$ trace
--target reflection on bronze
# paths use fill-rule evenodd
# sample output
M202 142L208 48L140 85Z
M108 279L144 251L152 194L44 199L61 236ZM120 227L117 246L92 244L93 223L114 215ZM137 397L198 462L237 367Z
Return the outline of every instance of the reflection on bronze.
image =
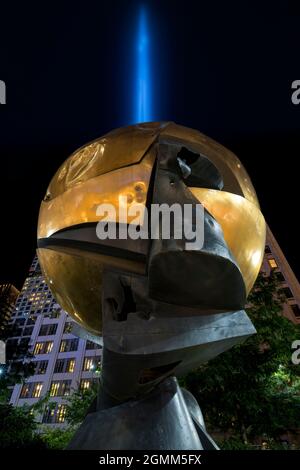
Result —
M46 194L46 199L53 199L79 184L99 176L140 162L149 148L166 124L162 123L148 123L143 125L130 126L126 128L117 129L75 151L62 165L54 176L50 184Z
M257 277L262 261L264 252L266 232L266 226L265 221L257 205L240 196L227 192L208 189L196 188L190 188L191 191L221 226L223 231L225 240L230 250L241 269L246 287L247 294L249 293Z
M119 205L119 196L123 196L127 197L128 204L145 203L151 174L155 158L154 152L150 150L140 163L97 176L72 186L57 197L42 201L39 218L38 233L38 238L47 238L59 230L79 224L99 221L99 216L96 215L96 210L99 204L111 203L118 211Z
M102 331L101 304L101 294L103 270L108 267L120 270L130 270L135 273L140 274L144 274L144 268L143 264L133 261L100 254L87 252L84 256L80 255L77 250L68 247L68 251L59 247L49 245L49 248L39 248L38 253L39 261L44 272L46 281L60 306L73 317L75 321L95 335L101 335Z

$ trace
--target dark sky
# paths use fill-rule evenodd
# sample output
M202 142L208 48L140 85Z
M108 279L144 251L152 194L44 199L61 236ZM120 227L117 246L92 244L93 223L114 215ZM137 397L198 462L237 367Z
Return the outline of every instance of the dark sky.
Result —
M300 78L299 46L300 42L300 15L293 4L284 1L276 6L266 2L263 8L257 2L217 2L161 0L145 2L149 16L152 62L154 119L171 120L200 130L227 146L237 154L248 170L258 194L264 215L299 279L299 182L298 161L300 154L300 107L291 103L291 82ZM132 122L132 90L136 21L140 1L98 1L92 2L64 2L57 7L53 2L10 2L1 6L0 55L0 79L7 83L7 105L0 105L1 209L1 238L0 281L10 281L21 287L35 250L36 227L39 205L50 179L63 160L76 148L114 128Z

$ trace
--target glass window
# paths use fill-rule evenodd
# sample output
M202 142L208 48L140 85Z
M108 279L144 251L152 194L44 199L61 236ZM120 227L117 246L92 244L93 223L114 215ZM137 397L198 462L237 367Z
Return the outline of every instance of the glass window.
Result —
M43 385L43 383L41 382L31 382L23 385L20 395L20 398L32 398L30 397L36 398L40 398Z
M80 382L80 390L82 391L87 390L93 386L94 385L98 383L98 379L82 379Z
M37 342L35 345L33 353L36 355L38 354L42 354L43 346L44 343L40 342Z
M49 325L49 329L48 334L51 335L55 335L57 330L57 326L59 325L56 324L51 324L53 325Z
M42 325L39 332L39 336L44 336L53 335L56 333L57 329L57 324L44 324L46 325Z
M56 309L53 309L50 314L50 317L53 318L58 318L60 314L60 310Z
M46 406L43 417L43 423L52 423L54 422L55 408L54 409L51 405L47 405L49 406Z
M47 330L48 326L46 325L42 325L39 332L39 336L45 336L47 334Z
M43 385L43 383L41 382L37 382L39 383L35 383L34 388L33 386L32 397L36 398L40 397Z
M99 347L100 346L95 343L89 340L87 340L86 343L86 349L89 350L94 349L98 349Z
M53 347L53 341L49 342L46 342L45 345L45 353L47 354L51 352Z
M94 357L85 357L83 365L83 371L96 371L100 366L101 360L102 359L98 356Z
M289 287L279 288L279 293L281 294L288 299L289 299L293 298L293 294Z
M49 361L37 361L36 364L35 370L35 374L39 375L40 374L45 374L47 370L48 362Z
M64 404L58 404L56 414L56 422L59 423L63 423L65 421L66 409L66 405Z
M62 423L65 421L66 409L67 409L65 404L60 403L53 407L53 403L46 407L43 417L43 423Z
M65 363L64 359L58 359L56 362L54 370L54 373L62 373L64 370L64 363Z
M33 327L25 327L23 331L23 336L31 336L31 335L33 331Z
M268 262L270 266L271 269L274 269L278 267L278 266L274 258L272 258L268 260Z
M62 340L61 343L60 348L60 352L64 352L75 351L78 349L78 342L79 342L78 338L74 338L76 339L70 339Z
M63 381L54 381L51 383L50 390L50 396L65 396L70 394L71 384L71 380L65 380Z
M66 322L64 326L64 331L62 332L66 333L64 334L71 333L72 329L72 322Z
M91 387L92 383L92 379L82 379L80 383L80 390L82 391L87 390Z
M292 310L294 314L297 318L300 318L300 308L298 304L295 304L291 305Z
M58 396L59 385L60 383L59 381L55 381L51 383L50 392L50 396Z
M33 353L34 355L43 354L47 354L51 352L53 347L53 341L49 341L45 342L37 342L35 345Z
M66 372L69 373L73 373L75 368L75 359L70 359L67 361Z
M55 366L54 373L72 373L74 372L75 364L75 359L73 358L69 358L71 359L58 359L56 362Z
M86 357L84 360L83 367L83 371L89 371L93 370L94 367L93 358L89 357Z
M283 273L279 271L275 273L276 279L280 282L285 282L285 278L283 274L281 274Z
M66 352L67 342L67 340L62 340L60 346L60 350L58 351L62 352Z
M20 398L29 398L30 388L30 384L26 383L28 384L23 384L22 389L20 394Z

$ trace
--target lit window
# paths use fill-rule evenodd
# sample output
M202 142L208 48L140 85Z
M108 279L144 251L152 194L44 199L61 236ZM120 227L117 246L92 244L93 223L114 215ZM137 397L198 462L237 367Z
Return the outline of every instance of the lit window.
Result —
M34 353L35 354L41 354L43 349L43 343L41 342L39 342L35 344Z
M65 421L66 409L66 405L62 404L58 404L57 410L56 413L56 422L61 423L63 423Z
M83 371L89 371L93 370L94 366L93 359L92 357L85 357L83 367Z
M75 364L75 359L70 359L68 362L66 372L72 373L74 372Z
M66 351L66 347L67 343L66 340L62 340L61 343L60 348L60 352L64 352Z
M82 391L87 390L90 388L91 384L91 380L89 379L85 379L81 380L80 384L80 388Z
M50 396L65 396L70 394L71 384L71 380L65 380L63 381L54 381L51 383L50 392Z
M54 370L54 373L72 373L74 372L75 364L75 359L73 358L69 358L71 359L57 359Z
M59 385L60 384L57 380L57 382L52 382L51 385L50 392L50 396L56 396L58 395Z
M34 398L38 398L40 397L43 385L43 383L41 382L31 382L24 384L21 391L20 398L29 398L33 397Z
M272 270L273 269L274 269L278 267L278 266L274 258L272 258L268 260L269 264Z
M20 396L20 398L29 398L30 384L24 384L21 391Z
M65 417L67 408L65 404L61 404L61 403L54 406L53 407L54 403L50 403L45 409L45 411L43 417L43 422L46 423L62 423L65 421Z
M78 348L78 338L74 339L63 340L61 341L60 350L60 352L65 352L76 351Z
M37 384L36 382L33 388L32 395L32 397L36 398L40 397L43 385L43 383L39 382Z
M37 342L35 345L34 349L34 353L35 355L42 354L47 354L51 352L53 347L53 342L51 341L47 342Z
M47 354L51 352L53 347L53 342L51 341L52 342L48 342L46 343L45 352Z

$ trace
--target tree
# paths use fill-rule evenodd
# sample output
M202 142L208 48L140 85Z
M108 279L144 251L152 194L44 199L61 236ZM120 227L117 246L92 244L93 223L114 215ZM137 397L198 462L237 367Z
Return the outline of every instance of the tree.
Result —
M75 428L62 428L64 429L57 428L53 428L45 427L40 429L41 433L41 438L47 448L52 450L56 449L57 450L62 450L66 448L72 437L75 431Z
M85 390L77 390L72 393L67 399L66 419L71 426L76 426L80 424L84 419L88 411L96 397L98 388L97 384L92 384L91 387Z
M32 360L33 354L28 351L28 345L26 344L20 343L12 348L9 344L7 347L7 364L1 366L0 385L0 403L6 403L10 397L11 389L15 384L23 382L28 377L33 375L35 366ZM11 336L13 336L11 328L7 327L5 334L5 340Z
M0 404L0 436L1 434L0 445L0 449L9 448L44 448L46 447L41 438L36 432L37 428L37 424L34 419L34 417L30 412L29 407L14 407L8 404Z
M204 413L208 428L228 431L246 444L256 436L266 435L270 438L276 438L285 430L298 427L300 420L300 391L299 368L291 362L292 351L291 346L293 341L300 338L300 329L282 316L282 303L283 299L279 293L276 279L274 275L269 276L260 275L252 292L248 299L249 305L247 312L257 330L257 334L248 339L245 343L237 346L205 364L184 378L183 383L196 397Z

